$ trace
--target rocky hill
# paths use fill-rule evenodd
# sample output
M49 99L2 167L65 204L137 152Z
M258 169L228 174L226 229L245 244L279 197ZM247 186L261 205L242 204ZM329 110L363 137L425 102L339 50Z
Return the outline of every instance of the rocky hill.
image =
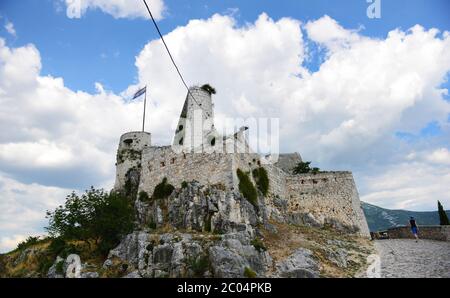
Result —
M402 226L407 225L411 216L415 217L416 220L419 225L439 225L439 215L437 211L425 211L421 212L404 210L392 210L379 207L368 203L362 202L362 206L369 226L370 231L380 231L385 230L392 227ZM450 211L446 210L447 214L448 214L450 218Z
M63 249L55 249L55 244L49 239L40 240L0 257L0 276L5 277L220 277L346 277L363 276L367 266L367 256L375 251L369 239L331 225L320 225L308 214L292 216L287 211L287 201L277 197L275 206L266 206L263 198L251 203L237 191L225 191L221 185L204 186L194 181L177 188L167 198L158 198L140 195L135 204L138 213L135 231L123 237L119 245L110 251L106 259L92 253L96 244L77 241L65 243ZM277 214L269 218L268 214Z

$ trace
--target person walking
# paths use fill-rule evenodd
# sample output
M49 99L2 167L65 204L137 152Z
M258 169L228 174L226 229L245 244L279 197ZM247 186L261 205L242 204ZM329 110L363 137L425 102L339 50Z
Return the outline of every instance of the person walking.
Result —
M415 218L414 217L410 217L409 224L410 222L411 231L413 234L416 240L416 242L417 242L419 238L418 235L418 229Z

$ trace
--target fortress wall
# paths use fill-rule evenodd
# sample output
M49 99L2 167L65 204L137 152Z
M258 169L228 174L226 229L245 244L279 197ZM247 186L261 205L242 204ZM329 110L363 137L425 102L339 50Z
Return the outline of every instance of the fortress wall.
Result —
M351 172L324 172L316 174L286 175L286 189L288 197L288 208L290 212L311 213L320 223L332 223L337 222L347 227L357 227L362 235L369 236L368 226L363 213L355 183Z
M251 173L252 170L261 166L265 168L267 172L269 180L269 192L275 195L279 195L281 197L285 197L285 175L284 171L271 164L261 164L260 159L258 154L233 154L233 167L234 187L238 189L239 180L236 173L238 168L245 172L250 172L249 176L254 183L253 177Z
M231 155L220 153L175 153L170 146L166 147L152 147L144 150L142 157L142 163L141 178L139 187L139 191L144 191L152 196L155 186L158 184L166 177L169 183L176 187L180 187L183 181L187 182L196 180L205 185L222 183L226 187L232 187L233 183L231 170L232 164Z

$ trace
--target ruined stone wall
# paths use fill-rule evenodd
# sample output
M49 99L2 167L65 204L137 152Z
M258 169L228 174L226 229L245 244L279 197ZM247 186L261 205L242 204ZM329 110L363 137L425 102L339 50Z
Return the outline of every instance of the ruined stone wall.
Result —
M118 190L124 188L126 180L130 170L135 169L136 171L140 171L139 169L141 165L141 154L143 149L151 147L151 134L146 132L129 132L122 135L119 142L119 145L116 157L116 177L115 182L114 189ZM139 179L138 177L135 179Z
M346 228L352 229L357 228L361 235L368 236L369 234L367 223L363 212L354 180L351 172L323 172L316 174L286 175L286 193L288 197L288 208L291 213L311 213L317 221L323 224L342 225Z
M141 177L139 191L144 191L152 196L155 186L158 184L166 177L169 183L176 187L180 187L183 181L189 182L195 180L205 185L222 184L229 189L232 185L232 174L231 170L232 164L232 155L221 153L175 153L170 146L165 147L152 147L145 149L142 155L142 164Z

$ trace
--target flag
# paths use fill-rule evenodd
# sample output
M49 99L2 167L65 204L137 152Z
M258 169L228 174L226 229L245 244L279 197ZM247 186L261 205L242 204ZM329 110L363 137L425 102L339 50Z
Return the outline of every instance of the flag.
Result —
M140 96L145 93L146 93L146 87L143 88L137 91L133 97L133 99L134 99Z

